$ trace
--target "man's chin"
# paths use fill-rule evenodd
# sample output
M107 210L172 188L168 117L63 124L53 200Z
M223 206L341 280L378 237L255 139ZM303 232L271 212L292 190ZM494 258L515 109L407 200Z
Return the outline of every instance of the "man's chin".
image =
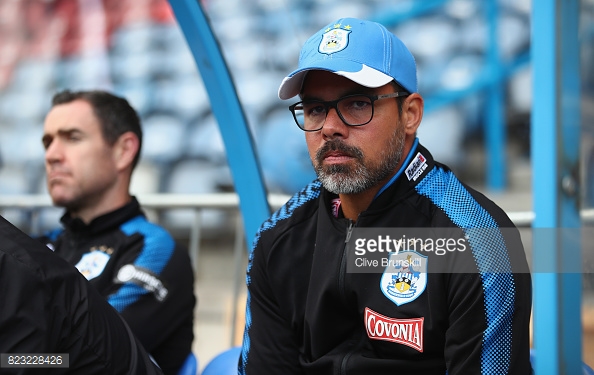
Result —
M341 164L335 163L337 164L325 164L320 167L318 171L328 176L338 176L338 178L348 178L348 176L352 175L354 168L346 163L339 163Z
M61 207L67 207L71 204L72 200L71 197L70 197L63 195L54 193L50 193L51 198L54 206Z

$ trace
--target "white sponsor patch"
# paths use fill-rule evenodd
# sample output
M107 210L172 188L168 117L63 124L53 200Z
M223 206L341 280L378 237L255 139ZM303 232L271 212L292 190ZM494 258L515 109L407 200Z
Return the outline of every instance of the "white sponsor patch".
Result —
M368 337L375 340L388 341L408 346L420 352L423 352L423 330L424 318L397 319L382 315L366 307L365 310L365 325Z
M426 159L421 153L417 153L417 154L413 159L406 169L405 173L409 181L411 180L416 181L417 179L423 172L427 167Z
M121 267L117 274L115 282L118 283L127 283L129 282L138 285L149 292L154 294L156 299L161 302L168 296L168 290L157 276L145 269L129 264Z

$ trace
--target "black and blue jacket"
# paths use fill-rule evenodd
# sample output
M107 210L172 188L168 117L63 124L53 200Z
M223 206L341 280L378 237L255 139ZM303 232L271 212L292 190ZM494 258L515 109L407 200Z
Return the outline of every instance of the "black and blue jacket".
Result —
M460 375L475 374L530 374L529 345L529 326L531 307L531 279L518 231L502 209L481 194L460 182L448 167L436 162L424 147L415 144L400 170L378 194L366 211L362 212L355 223L335 213L337 195L327 192L317 179L295 195L263 224L256 236L248 264L247 277L248 292L244 338L239 367L239 374L418 374ZM352 251L361 240L356 231L370 228L421 228L435 234L438 229L453 232L466 246L464 250L439 253L428 246L418 249L402 248L400 253L383 253L394 261L400 255L399 265L377 266L378 272L353 272L353 261L372 263L374 258L352 256ZM378 255L377 246L368 249Z
M64 229L58 229L41 238L54 252L76 267L124 318L145 348L155 359L166 374L175 374L191 351L193 336L193 314L196 301L193 291L194 279L188 251L178 245L165 229L148 221L141 209L137 200L133 197L131 202L119 209L96 218L87 225L78 218L72 218L67 212L61 219Z

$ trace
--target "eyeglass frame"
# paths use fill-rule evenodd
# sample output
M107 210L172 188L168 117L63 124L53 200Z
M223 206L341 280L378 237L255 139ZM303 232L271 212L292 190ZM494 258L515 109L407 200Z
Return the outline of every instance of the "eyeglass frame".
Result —
M356 94L347 95L332 101L310 100L306 100L305 102L319 103L319 104L324 106L326 111L326 116L318 129L304 129L297 119L295 112L295 107L298 105L303 103L304 101L297 102L289 106L289 110L291 111L295 122L300 129L306 132L312 132L321 130L323 127L330 108L334 108L340 119L348 126L362 126L367 124L372 121L375 109L374 102L378 100L389 98L395 98L409 96L411 93L404 91L378 95ZM369 120L361 124L352 125L345 120L338 108L338 102L351 97L362 97L360 96L368 98L371 102L371 115Z

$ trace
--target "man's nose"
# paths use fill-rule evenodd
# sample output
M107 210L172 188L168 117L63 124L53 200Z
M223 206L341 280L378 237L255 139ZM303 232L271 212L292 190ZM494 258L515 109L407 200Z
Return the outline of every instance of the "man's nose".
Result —
M333 139L339 137L343 138L348 137L349 127L342 119L339 115L337 109L331 106L328 110L323 126L321 130L323 137L329 139Z
M45 158L46 162L54 162L61 159L62 157L62 152L61 147L57 141L52 141L47 147L45 150Z

